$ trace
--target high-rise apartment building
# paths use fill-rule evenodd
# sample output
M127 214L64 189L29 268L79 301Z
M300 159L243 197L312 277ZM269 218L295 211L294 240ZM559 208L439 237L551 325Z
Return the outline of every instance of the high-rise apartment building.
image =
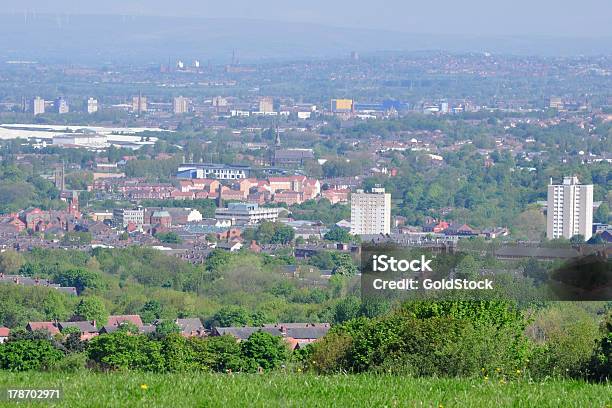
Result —
M259 104L259 112L266 113L270 113L274 112L274 107L273 98L271 97L264 97L260 99Z
M137 114L141 114L145 112L147 112L147 98L146 96L138 95L139 96L134 96L132 100L132 111Z
M92 114L97 112L98 110L98 100L94 98L90 97L87 101L87 110L88 114Z
M547 239L565 238L569 239L576 235L582 235L586 241L592 237L593 211L593 185L585 185L579 184L578 178L574 176L572 177L564 177L562 184L553 184L551 180L548 190L547 227Z
M60 97L55 100L55 104L54 105L56 113L61 114L65 114L69 112L69 106L65 98Z
M32 102L32 109L31 109L34 115L44 114L45 112L45 100L39 97L36 97Z
M173 101L173 108L174 114L184 114L188 112L189 106L189 101L186 97L178 96L180 97L175 97Z
M385 188L373 188L371 193L366 193L359 189L356 193L351 194L351 233L356 235L371 234L389 234L391 223L391 194L385 192Z

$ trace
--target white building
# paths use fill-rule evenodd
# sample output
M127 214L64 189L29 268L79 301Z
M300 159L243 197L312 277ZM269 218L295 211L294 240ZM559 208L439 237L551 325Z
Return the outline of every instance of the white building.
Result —
M256 224L262 221L276 222L279 216L279 208L271 208L259 207L259 205L255 203L229 203L227 208L218 208L215 212L215 218L220 221L225 220L230 220L233 225L249 225Z
M132 223L139 227L141 227L144 223L145 210L141 207L130 209L113 209L113 223L118 227L126 227L130 223Z
M90 97L87 101L87 110L88 114L92 114L97 112L98 110L98 100Z
M99 149L108 147L108 137L104 135L92 134L76 134L69 134L59 135L53 136L53 145L58 146L77 147Z
M552 184L552 178L548 190L547 215L547 239L565 238L569 239L576 235L582 235L586 241L592 237L593 211L593 185L580 185L577 177L564 177L563 184Z
M212 178L220 180L235 180L247 178L250 173L250 167L242 165L212 164L203 163L201 164L184 164L178 167L177 178L188 179L196 179Z
M391 223L391 194L385 192L385 188L373 188L371 193L366 193L359 189L356 193L351 194L351 233L355 235L370 234L389 234Z
M45 112L45 100L39 97L36 97L32 102L32 111L34 115L44 114Z
M175 115L184 114L188 112L189 108L189 100L182 96L178 96L180 97L175 97L173 101L173 109Z

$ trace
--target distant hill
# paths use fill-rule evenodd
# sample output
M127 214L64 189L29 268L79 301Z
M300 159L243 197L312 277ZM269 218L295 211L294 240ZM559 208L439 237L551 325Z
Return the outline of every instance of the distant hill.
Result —
M344 56L354 50L364 54L380 51L399 51L442 50L460 52L487 52L519 54L560 55L588 55L609 53L612 48L612 38L592 39L581 39L529 37L488 37L412 34L378 30L340 28L311 24L275 22L258 20L150 17L140 16L105 16L77 15L65 16L6 14L0 16L0 57L4 59L31 59L41 61L70 62L160 62L176 58L209 60L229 63L233 49L237 49L242 62L271 59L322 58Z

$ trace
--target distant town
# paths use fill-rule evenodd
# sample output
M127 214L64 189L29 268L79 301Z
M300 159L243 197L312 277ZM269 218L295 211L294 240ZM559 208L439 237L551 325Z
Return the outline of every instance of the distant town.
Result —
M331 322L340 322L344 299L336 300L333 290L354 291L362 243L385 243L449 254L490 250L493 257L454 268L487 275L496 262L510 262L511 271L536 279L539 266L528 262L561 262L592 253L584 244L608 251L612 236L610 209L612 202L612 101L608 92L612 62L609 58L546 59L477 54L459 55L441 53L413 56L367 57L354 52L340 60L243 65L234 54L230 63L220 66L189 59L152 66L80 66L11 61L0 64L0 230L0 282L15 288L46 288L84 301L94 294L111 296L102 285L88 282L99 274L122 286L134 281L148 287L208 294L201 286L221 281L219 266L241 257L304 291L287 301L280 287L265 288L287 304L284 312L240 319L226 318L228 300L220 296L217 311L158 302L172 312L149 315L149 302L115 309L102 325L77 311L43 321L16 319L13 325L55 333L76 326L83 341L118 330L123 322L133 323L140 333L155 332L164 316L174 322L185 337L229 334L242 341L260 328L290 341L295 348L323 337ZM69 255L68 265L40 260L58 256L62 250ZM559 75L542 87L541 77L553 70ZM142 262L131 267L125 254ZM165 264L158 272L149 262ZM64 84L50 89L48 83Z

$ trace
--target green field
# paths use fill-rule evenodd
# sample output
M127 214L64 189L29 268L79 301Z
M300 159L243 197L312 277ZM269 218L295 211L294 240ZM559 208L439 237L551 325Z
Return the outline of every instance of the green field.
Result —
M123 373L99 374L84 372L73 374L41 373L16 373L0 372L0 388L63 388L63 400L57 403L46 402L32 405L39 406L96 407L229 407L241 406L270 407L325 407L329 406L346 407L492 407L612 407L612 384L597 385L576 381L553 381L534 383L522 379L504 382L481 379L417 379L384 375L319 376L295 374L284 375L280 373L270 374L173 374ZM18 404L3 401L1 406L18 406Z

